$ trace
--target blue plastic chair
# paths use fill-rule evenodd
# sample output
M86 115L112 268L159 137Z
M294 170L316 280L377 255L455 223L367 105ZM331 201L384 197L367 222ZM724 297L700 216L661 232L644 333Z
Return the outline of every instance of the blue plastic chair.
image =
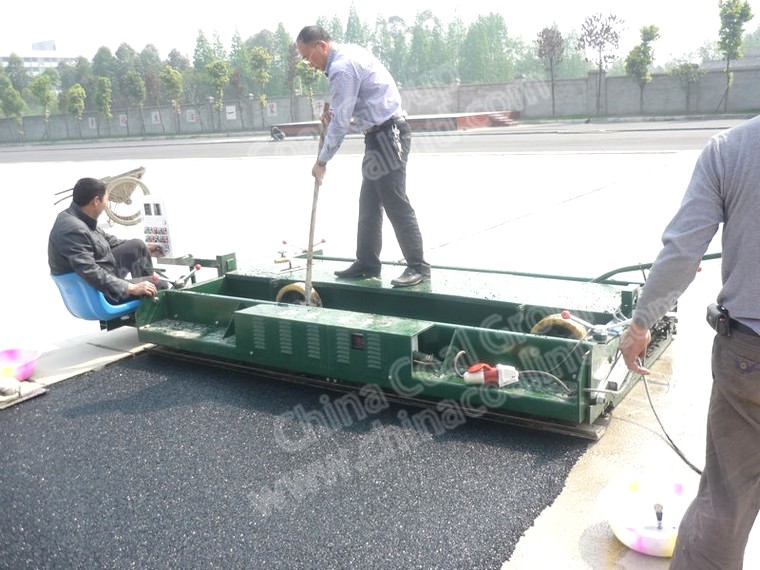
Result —
M92 320L107 321L119 318L135 312L140 304L141 300L135 300L116 305L109 303L101 292L92 287L77 274L73 272L59 275L51 275L60 292L66 307L73 316L86 320Z

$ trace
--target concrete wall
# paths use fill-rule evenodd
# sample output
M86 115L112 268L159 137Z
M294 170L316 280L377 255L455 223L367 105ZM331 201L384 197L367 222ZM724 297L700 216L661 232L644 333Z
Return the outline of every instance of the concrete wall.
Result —
M114 109L110 120L88 112L80 121L69 115L52 115L47 125L41 116L24 117L21 126L11 119L0 119L0 143L90 139L132 136L162 136L267 131L274 124L310 121L315 117L306 98L301 96L292 101L289 97L271 98L263 116L256 100L226 101L221 111L215 110L210 102L183 106L178 116L171 107L145 107L141 109ZM517 80L499 84L455 85L440 87L402 89L405 110L411 115L425 115L499 111L518 111L523 119L551 117L551 85L549 81ZM686 106L686 95L678 80L663 74L656 74L644 90L644 114L657 115L722 112L726 77L722 70L705 73L692 87L688 110ZM585 78L557 80L555 84L555 105L557 117L595 116L598 73L592 72ZM640 114L639 86L628 77L605 77L602 83L601 116L634 116ZM734 79L728 101L728 112L746 112L760 110L760 67L746 67L734 71ZM313 103L318 109L326 95L317 95Z
M5 119L0 120L0 143L90 139L138 136L168 136L253 131L268 131L272 125L292 121L311 121L313 117L306 98L299 98L292 107L290 98L272 98L267 102L271 105L262 113L258 102L249 100L225 102L221 110L216 110L211 103L182 106L178 115L171 106L122 109L113 109L111 120L96 113L85 113L81 121L70 115L62 114L50 116L46 126L43 116L26 116L20 127L15 120Z
M522 118L542 118L552 116L550 81L517 80L509 83L450 86L439 88L423 88L401 89L407 113L414 115L484 111L519 111ZM678 79L662 74L656 74L644 90L644 114L658 115L723 112L721 102L725 88L726 77L722 70L706 73L696 84L692 84L688 110L686 106L686 94ZM598 73L592 72L585 78L556 80L555 85L555 109L557 117L595 116ZM615 116L640 115L640 88L631 78L623 76L603 77L601 96L601 115ZM760 66L735 70L728 105L728 112L760 111Z

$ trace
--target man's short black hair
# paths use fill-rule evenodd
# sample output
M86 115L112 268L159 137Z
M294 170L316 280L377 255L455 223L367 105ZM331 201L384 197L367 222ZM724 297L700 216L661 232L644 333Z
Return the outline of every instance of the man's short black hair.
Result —
M309 44L319 41L330 42L333 41L331 37L321 26L315 25L311 25L303 28L299 33L296 39L296 43Z
M81 207L89 203L96 196L103 198L106 192L106 184L100 180L93 178L83 178L78 180L73 189L73 199L74 203Z

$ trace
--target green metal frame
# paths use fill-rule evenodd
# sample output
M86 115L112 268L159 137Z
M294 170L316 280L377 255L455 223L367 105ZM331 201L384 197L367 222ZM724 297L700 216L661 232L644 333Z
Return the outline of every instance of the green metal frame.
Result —
M413 288L393 289L376 279L349 281L334 278L335 259L316 257L313 280L324 307L311 307L274 302L280 289L300 280L301 270L236 269L234 254L213 260L221 276L181 290L162 291L157 298L143 302L136 315L140 340L191 353L281 371L360 384L370 383L410 398L430 398L574 424L592 424L623 399L636 382L616 358L619 337L612 334L578 340L530 333L532 327L544 317L568 309L593 325L603 325L631 315L641 284L619 281L593 282L584 279L455 268L433 268L432 280ZM457 358L474 361L512 365L521 373L519 383L503 387L466 384L457 372ZM675 320L669 316L655 327L655 349L647 362L657 358L675 333Z

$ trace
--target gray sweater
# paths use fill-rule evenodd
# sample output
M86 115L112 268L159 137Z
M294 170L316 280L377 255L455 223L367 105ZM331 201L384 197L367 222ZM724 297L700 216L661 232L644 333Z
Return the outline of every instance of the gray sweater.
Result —
M638 302L634 317L636 324L649 328L670 309L694 278L702 258L722 222L722 287L716 300L728 309L730 316L760 332L760 116L712 137L701 153L680 208L665 230L662 239L664 246L657 258Z
M111 249L125 241L105 232L97 226L97 221L90 217L72 202L71 206L58 214L49 236L48 259L51 273L57 275L75 272L94 288L104 293L109 300L120 303L129 298L127 281L118 277L116 262Z

